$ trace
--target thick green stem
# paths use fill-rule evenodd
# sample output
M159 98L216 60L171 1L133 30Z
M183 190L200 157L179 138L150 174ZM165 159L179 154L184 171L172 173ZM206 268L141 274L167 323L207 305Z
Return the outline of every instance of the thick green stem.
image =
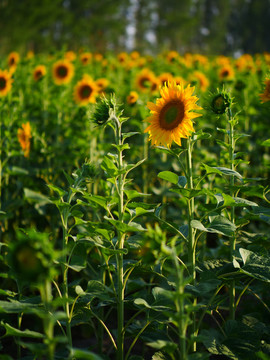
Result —
M188 237L188 260L189 272L191 276L191 284L195 286L196 278L196 273L195 269L196 263L196 253L195 238L195 234L194 230L191 225L192 220L194 219L194 198L190 198L192 199L188 199L188 226L189 230ZM187 184L189 189L193 189L193 181L192 158L192 147L191 140L189 137L187 140L187 157L186 161L187 165ZM191 336L194 337L196 332L196 320L195 313L192 313L192 319L193 321L191 327ZM191 347L194 352L196 351L196 341L192 341L192 347ZM196 298L193 299L193 305L196 306L197 302Z
M63 282L63 289L64 291L63 296L66 302L64 306L64 310L65 310L67 316L66 325L66 333L68 341L70 347L72 347L72 341L71 326L70 311L68 299L68 267L66 264L66 255L64 263L65 262L62 266ZM68 236L67 231L66 220L64 220L63 229L63 251L67 245L68 241Z
M175 304L178 317L178 331L179 347L180 359L182 360L186 360L187 358L186 333L187 329L186 319L184 305L184 286L183 282L184 274L184 269L182 263L180 266L179 261L174 247L172 253L175 266L177 275L177 287L176 300Z
M117 360L124 360L124 282L123 259L123 253L119 253L117 256L117 276L118 290L117 313L118 322L117 333ZM119 221L123 222L124 204L124 191L123 176L121 173L118 178L118 217ZM118 120L117 126L118 130L117 135L117 142L119 146L118 157L118 162L119 170L121 170L123 166L123 156L121 148L122 142L121 125ZM124 248L124 244L125 234L118 230L118 249L121 250Z
M234 128L232 115L231 110L229 107L228 114L230 126L229 140L230 142L230 154L231 170L235 171L234 166L234 155L235 149ZM235 289L235 280L232 280L231 282L229 294L230 294L230 306L229 304L230 312L230 317L233 321L235 318L235 302L236 298ZM236 236L234 233L230 240L230 261L233 261L234 257L234 253L236 248ZM234 189L233 191L234 183L234 176L231 176L230 178L231 194L232 198L234 195ZM235 207L231 206L231 221L234 225L235 221Z
M54 336L54 325L51 314L51 305L50 305L52 300L51 287L51 281L47 279L43 285L41 286L40 291L41 297L46 311L46 315L43 321L44 333L46 337L45 342L47 346L48 350L48 358L49 360L53 360L54 358L54 351L55 347Z

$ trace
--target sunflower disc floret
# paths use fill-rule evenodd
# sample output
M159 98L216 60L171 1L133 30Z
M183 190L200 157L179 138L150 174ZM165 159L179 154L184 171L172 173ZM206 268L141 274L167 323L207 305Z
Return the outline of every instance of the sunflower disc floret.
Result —
M181 147L181 138L188 138L194 131L192 119L193 119L202 115L192 111L195 110L199 110L202 108L196 104L198 97L193 95L194 89L195 88L188 85L185 89L183 84L176 84L175 82L169 83L162 87L160 91L161 98L157 99L156 103L148 102L147 105L151 112L151 116L144 120L150 124L144 131L149 133L149 140L151 140L152 145L162 145L170 147L173 141Z

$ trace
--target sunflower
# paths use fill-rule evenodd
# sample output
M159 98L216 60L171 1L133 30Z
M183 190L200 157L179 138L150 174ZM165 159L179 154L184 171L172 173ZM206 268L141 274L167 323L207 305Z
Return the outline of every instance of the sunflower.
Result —
M186 81L183 77L179 76L175 76L173 79L173 83L174 82L178 85L185 84L186 82Z
M109 84L109 80L105 78L100 78L95 81L99 94L100 93L101 93L107 88Z
M168 53L166 57L168 62L171 63L175 62L179 57L179 53L176 51L172 51L168 52Z
M8 57L8 63L9 67L16 67L20 59L20 57L18 53L16 52L11 52Z
M89 103L94 103L96 102L96 98L98 94L98 88L95 82L90 76L86 75L84 75L82 79L75 85L74 92L74 98L77 103L81 105L86 105Z
M58 85L66 84L70 82L70 81L73 76L74 72L74 68L72 63L71 63L67 60L60 60L55 63L54 63L52 71L53 73L54 82Z
M100 53L95 53L94 56L94 60L98 62L101 62L103 59L103 55Z
M265 88L263 93L258 95L260 98L262 103L264 103L268 101L270 101L270 77L268 78L266 78L264 82L265 84Z
M233 68L229 64L224 66L219 70L218 75L220 80L230 80L234 79L235 73Z
M77 56L75 52L70 50L71 51L66 51L64 55L65 59L66 59L72 62L73 61L75 60Z
M85 52L81 54L80 57L80 61L81 61L83 65L88 65L92 59L92 53L88 52Z
M43 65L40 65L36 66L33 72L33 77L35 81L38 81L45 76L46 72L46 67Z
M32 136L31 135L31 127L29 122L22 124L22 128L18 129L18 131L17 136L25 157L29 157L30 149L30 140Z
M136 103L138 99L138 97L139 97L137 92L135 91L131 91L127 97L126 99L128 104L132 105Z
M173 80L173 75L170 73L162 73L162 74L158 76L161 86L164 86L166 82L168 85L168 82L172 82Z
M196 71L191 75L190 80L191 82L195 82L198 83L199 87L203 92L206 91L209 85L209 81L205 74L199 71Z
M151 123L144 131L149 133L149 139L152 143L152 145L159 145L159 144L170 147L173 141L181 147L181 138L188 138L194 130L192 120L193 119L202 115L192 111L194 110L199 110L202 108L196 104L198 98L192 95L195 89L189 85L185 89L183 84L178 85L175 83L169 83L160 89L161 98L157 99L156 104L149 101L147 105L150 110L152 115L144 121Z
M118 54L117 57L118 61L123 64L124 64L128 61L129 57L127 53L126 52L122 52Z
M31 50L29 50L26 55L27 60L28 59L32 59L34 56L34 52Z
M12 84L13 80L11 78L11 74L6 70L0 70L0 97L6 96L11 89Z
M142 92L153 91L157 90L159 85L159 81L158 79L152 71L146 68L145 68L137 75L136 80L136 87L142 91Z

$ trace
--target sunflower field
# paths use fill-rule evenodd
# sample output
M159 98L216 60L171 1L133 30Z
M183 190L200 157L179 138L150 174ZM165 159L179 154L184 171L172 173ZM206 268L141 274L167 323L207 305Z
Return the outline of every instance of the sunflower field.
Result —
M50 54L21 54L14 52L0 59L0 296L0 360L22 359L151 360L270 359L270 189L269 185L270 163L270 54L244 55L237 58L226 56L209 56L171 51L154 56L145 56L136 51L128 53L96 53L83 50L79 52L67 51Z

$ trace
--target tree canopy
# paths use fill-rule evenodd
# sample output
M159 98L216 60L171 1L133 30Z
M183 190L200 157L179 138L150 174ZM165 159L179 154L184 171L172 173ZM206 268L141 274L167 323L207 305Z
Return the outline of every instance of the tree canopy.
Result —
M136 50L154 53L165 50L189 51L209 54L214 53L231 54L238 52L256 53L270 50L270 39L268 35L268 23L270 16L270 0L185 0L179 1L169 0L55 0L0 0L0 52L7 52L15 49L41 51L52 49L67 48L77 50L82 47L86 47L94 51L101 51L112 50L117 51Z

